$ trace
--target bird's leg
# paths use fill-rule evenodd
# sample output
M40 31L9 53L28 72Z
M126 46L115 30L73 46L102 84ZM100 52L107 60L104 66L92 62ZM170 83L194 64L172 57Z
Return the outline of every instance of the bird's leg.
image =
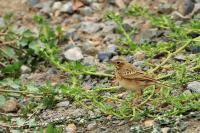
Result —
M160 92L161 88L161 86L157 85L155 85L155 92L158 93Z
M138 89L134 92L136 92L136 96L133 100L132 104L134 105L138 105L140 103L140 99L142 95L143 92L142 89Z

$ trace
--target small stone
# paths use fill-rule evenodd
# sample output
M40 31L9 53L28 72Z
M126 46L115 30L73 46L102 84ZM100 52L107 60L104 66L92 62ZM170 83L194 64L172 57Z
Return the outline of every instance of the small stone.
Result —
M101 52L99 53L98 54L98 58L100 62L107 61L111 59L113 55L112 53L108 52Z
M144 61L135 61L133 64L134 66L142 68L144 65Z
M106 21L103 26L102 32L106 33L111 32L112 32L117 28L117 24L114 22L110 21Z
M165 128L161 128L161 132L164 133L168 133L170 130L170 128L168 127L163 127Z
M31 72L31 68L27 67L29 66L23 65L21 67L21 72L22 74L26 74Z
M200 53L200 46L196 45L192 46L188 46L190 47L186 48L186 50L195 54L198 53Z
M103 9L103 4L97 3L92 3L91 8L96 11L99 11Z
M76 125L72 123L73 124L67 124L69 125L65 128L65 132L68 133L76 133L77 131L76 132L77 128Z
M69 14L73 13L73 5L71 1L70 1L66 3L61 7L60 11L62 12L71 13Z
M68 60L77 61L83 59L83 57L81 49L78 47L74 47L70 49L68 49L68 50L64 52L64 57Z
M121 9L127 8L126 7L126 6L123 0L115 0L115 2L116 6L117 6Z
M161 3L158 7L158 13L161 13L168 14L172 12L172 5L167 3Z
M59 1L58 1L54 3L52 7L53 10L58 10L62 7L62 3Z
M192 94L190 90L186 90L182 93L186 95L191 95Z
M77 118L85 115L86 113L87 112L83 109L79 108L75 109L74 111L74 108L72 113L71 111L72 115L71 113L72 116Z
M154 29L149 29L145 31L144 30L141 34L141 36L140 39L141 37L140 42L142 43L146 42L150 42L153 37L156 37L158 30L157 28L152 28Z
M193 0L184 0L183 2L182 0L179 6L179 11L183 16L184 14L184 16L189 14L193 11L194 7L194 3Z
M87 7L83 7L79 9L80 13L81 14L85 16L91 15L93 12L91 8L86 6Z
M84 4L93 4L91 3L96 2L96 0L82 0Z
M79 39L79 37L76 32L76 28L71 28L67 29L67 30L65 34L68 38L70 38L75 41Z
M63 101L58 103L57 102L56 107L69 107L70 102L68 101Z
M94 130L97 126L97 124L95 120L94 122L93 122L89 124L88 123L87 130L91 131L89 130Z
M3 105L1 109L5 112L8 113L10 112L14 112L18 110L19 108L19 106L18 102L15 98L11 98L7 101L6 101L5 105Z
M94 45L91 44L93 43L87 42L83 43L82 46L83 52L89 55L95 56L97 54L98 50Z
M186 56L182 54L178 54L180 55L176 55L174 58L175 60L180 61L185 61L186 59L185 60Z
M144 126L147 127L152 127L154 124L155 123L154 120L145 120L144 122Z
M30 6L34 6L40 2L40 0L27 0L27 4Z
M1 17L0 18L0 27L4 27L5 25L4 19Z
M41 10L39 10L43 13L47 13L47 14L51 12L51 6L53 1L45 1L47 2L40 3L35 6L39 8L41 5Z
M135 53L134 56L135 60L140 61L144 60L146 56L144 52L143 51L139 51Z
M83 63L87 66L94 65L95 63L95 58L92 56L88 56L83 59Z
M191 90L193 92L200 93L200 82L196 81L192 81L194 82L190 82L187 86L187 89Z
M84 22L81 24L81 28L83 32L91 34L91 33L95 33L99 31L101 28L101 26L99 24L91 22Z
M112 44L110 44L109 46L108 44L107 51L107 52L114 53L112 54L116 53L117 48L116 45Z

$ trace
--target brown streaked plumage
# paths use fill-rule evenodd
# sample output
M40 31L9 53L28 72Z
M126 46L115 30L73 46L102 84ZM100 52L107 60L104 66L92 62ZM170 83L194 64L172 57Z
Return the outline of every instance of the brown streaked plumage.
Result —
M112 62L114 65L116 69L115 74L117 80L120 86L124 87L125 88L130 90L134 90L136 92L137 96L137 97L142 95L142 92L144 88L151 85L156 85L160 83L155 79L147 75L141 70L140 70L133 65L129 63L124 59L120 58L113 60Z

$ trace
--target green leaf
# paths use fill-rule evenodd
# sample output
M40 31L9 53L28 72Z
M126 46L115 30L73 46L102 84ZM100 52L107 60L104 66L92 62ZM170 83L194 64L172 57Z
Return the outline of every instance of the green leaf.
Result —
M22 62L20 61L16 61L18 62L13 62L15 63L7 65L2 69L2 73L9 74L14 73L15 74L20 72L20 69L22 65Z
M39 92L39 91L38 87L35 86L31 84L30 84L28 85L27 86L27 90L31 92Z
M8 58L16 59L16 53L13 48L6 46L1 49L2 50L4 54L7 54L4 56L10 57Z
M19 126L23 126L25 123L26 122L25 119L21 118L16 118L16 124Z

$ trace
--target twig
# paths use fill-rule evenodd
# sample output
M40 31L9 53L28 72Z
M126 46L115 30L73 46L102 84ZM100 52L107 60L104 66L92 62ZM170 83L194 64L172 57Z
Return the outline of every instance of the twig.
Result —
M166 59L159 65L150 71L150 73L153 73L165 64L173 57L177 54L184 49L186 48L184 47L186 47L190 44L192 40L190 40L186 42L185 45L184 45L178 49L174 52L173 53L169 53Z
M5 115L3 116L10 117L8 116L13 117L17 117L21 116L21 115L10 113L4 113L0 112L0 115Z
M13 125L9 125L6 123L0 123L0 127L11 128L21 128L25 126L23 125L24 126Z
M40 93L31 92L23 91L13 90L9 90L1 89L0 87L0 92L14 93L27 94L37 95L41 95L42 98L44 94Z
M155 92L155 87L154 89L150 96L144 101L140 104L139 103L139 107L143 105L151 99Z

